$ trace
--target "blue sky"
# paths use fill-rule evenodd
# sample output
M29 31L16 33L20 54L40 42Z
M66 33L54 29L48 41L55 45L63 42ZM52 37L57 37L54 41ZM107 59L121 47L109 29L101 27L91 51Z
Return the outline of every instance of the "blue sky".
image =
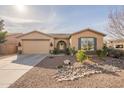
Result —
M5 20L5 26L7 31L12 33L17 32L28 32L33 30L37 30L48 33L70 33L78 31L82 29L88 28L92 28L98 31L102 32L107 33L106 28L108 20L108 14L109 14L111 10L120 8L122 6L87 6L81 5L83 6L77 6L79 5L74 6L68 5L70 6L46 6L41 5L29 6L25 6L21 7L21 9L17 6L9 6L1 5L0 8L0 17Z

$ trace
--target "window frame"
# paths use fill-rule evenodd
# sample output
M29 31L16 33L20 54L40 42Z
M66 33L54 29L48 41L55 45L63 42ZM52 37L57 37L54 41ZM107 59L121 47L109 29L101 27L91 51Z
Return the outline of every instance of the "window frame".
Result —
M88 51L96 51L97 49L97 38L93 37L81 37L79 38L78 39L78 49L81 49L81 39L84 38L89 39L87 38L92 38L94 42L94 50L85 50Z

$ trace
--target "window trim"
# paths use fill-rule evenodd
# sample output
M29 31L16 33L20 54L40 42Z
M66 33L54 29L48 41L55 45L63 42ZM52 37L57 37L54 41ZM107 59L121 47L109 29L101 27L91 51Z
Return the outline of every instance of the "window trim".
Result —
M96 51L97 49L97 38L95 37L82 37L78 38L78 48L80 51L81 47L81 38L93 38L94 40L94 50L92 51Z

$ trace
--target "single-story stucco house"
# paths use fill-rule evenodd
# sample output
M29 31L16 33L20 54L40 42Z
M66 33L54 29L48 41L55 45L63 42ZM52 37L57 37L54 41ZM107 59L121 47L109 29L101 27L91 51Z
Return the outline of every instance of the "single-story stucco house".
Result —
M108 40L107 45L107 47L112 48L119 50L124 50L124 39L118 39L114 40Z
M45 53L49 53L49 51L54 49L55 48L59 49L60 50L64 50L69 47L75 47L76 50L81 49L83 49L89 51L94 51L102 48L103 46L103 39L105 35L105 34L102 33L88 28L89 29L85 29L71 34L48 34L41 32L37 31L33 31L22 35L18 37L21 41L20 40L22 52L24 54L36 54Z

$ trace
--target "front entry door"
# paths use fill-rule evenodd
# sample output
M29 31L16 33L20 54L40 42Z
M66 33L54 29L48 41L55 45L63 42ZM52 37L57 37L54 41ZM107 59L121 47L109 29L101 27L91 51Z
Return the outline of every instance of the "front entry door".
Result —
M57 45L57 48L61 51L65 51L66 47L66 43L63 41L59 41Z

